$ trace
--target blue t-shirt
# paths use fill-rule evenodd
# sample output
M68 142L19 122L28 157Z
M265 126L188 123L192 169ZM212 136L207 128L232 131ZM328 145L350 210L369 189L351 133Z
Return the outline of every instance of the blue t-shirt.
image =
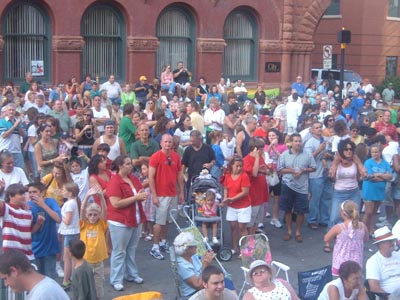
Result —
M225 159L225 158L222 152L221 148L218 144L214 144L213 143L212 148L214 151L216 159L216 166L218 167L222 167L224 165Z
M364 180L362 190L362 196L364 200L373 201L381 201L385 200L386 196L385 189L386 185L386 181L375 182L371 180ZM392 174L392 170L388 162L382 159L378 164L374 159L370 158L364 164L367 171L368 175L372 175L376 173L387 173Z
M33 222L36 223L37 221L39 211L40 212L44 213L45 221L41 227L36 233L32 234L32 249L34 254L36 258L39 258L59 254L60 250L57 231L57 224L44 209L38 206L34 202L30 201L28 203L32 212L33 218ZM60 208L57 203L55 199L51 198L45 198L45 202L49 208L56 212L61 220L61 213Z
M177 266L179 278L181 285L182 293L184 297L190 296L196 292L196 290L186 283L185 280L189 279L190 277L195 276L199 277L201 276L202 268L202 264L197 254L196 254L191 257L192 261L192 263L179 256L177 258Z

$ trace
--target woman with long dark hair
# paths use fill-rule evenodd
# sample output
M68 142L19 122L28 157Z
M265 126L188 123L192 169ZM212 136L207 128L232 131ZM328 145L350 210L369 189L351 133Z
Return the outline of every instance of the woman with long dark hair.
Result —
M90 158L92 153L93 144L99 135L97 128L93 123L92 118L93 120L93 113L92 109L85 109L83 116L83 120L82 120L75 125L75 140L78 146L78 150L83 151L86 157Z
M174 133L174 139L178 142L181 147L185 148L191 144L190 138L190 134L193 129L190 116L187 114L183 114L179 119L179 121L177 125L177 128Z

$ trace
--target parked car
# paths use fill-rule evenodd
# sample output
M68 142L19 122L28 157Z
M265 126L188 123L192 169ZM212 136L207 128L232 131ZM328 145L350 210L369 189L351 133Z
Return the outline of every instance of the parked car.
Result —
M336 84L340 85L340 70L336 69L321 69L313 68L311 72L311 78L316 80L317 85L318 85L324 80L328 80L329 78L329 74L332 73L334 78L336 82ZM359 74L354 71L350 70L344 70L344 88L348 82L351 82L351 87L349 91L350 95L360 87L360 82L362 82L362 78Z

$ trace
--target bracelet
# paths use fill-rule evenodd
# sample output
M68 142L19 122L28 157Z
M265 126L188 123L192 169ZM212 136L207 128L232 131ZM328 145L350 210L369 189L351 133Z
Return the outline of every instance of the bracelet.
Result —
M53 164L53 159L52 160L51 158L50 163Z

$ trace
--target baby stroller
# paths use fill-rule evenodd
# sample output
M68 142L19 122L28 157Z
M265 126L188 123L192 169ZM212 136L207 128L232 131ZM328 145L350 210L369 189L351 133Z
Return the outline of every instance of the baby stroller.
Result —
M196 224L210 223L217 223L217 234L221 240L217 243L213 243L212 246L208 244L208 240L203 238L203 242L207 244L209 249L213 249L217 254L220 260L227 261L231 259L232 253L230 249L223 247L224 241L223 229L222 222L223 222L222 215L222 209L217 206L217 214L215 217L203 216L202 201L205 201L205 194L208 190L212 190L216 196L216 201L221 200L222 189L217 179L208 174L204 175L205 174L193 178L189 193L190 191L191 198L188 205L184 206L183 211L186 218L192 226L196 226Z

